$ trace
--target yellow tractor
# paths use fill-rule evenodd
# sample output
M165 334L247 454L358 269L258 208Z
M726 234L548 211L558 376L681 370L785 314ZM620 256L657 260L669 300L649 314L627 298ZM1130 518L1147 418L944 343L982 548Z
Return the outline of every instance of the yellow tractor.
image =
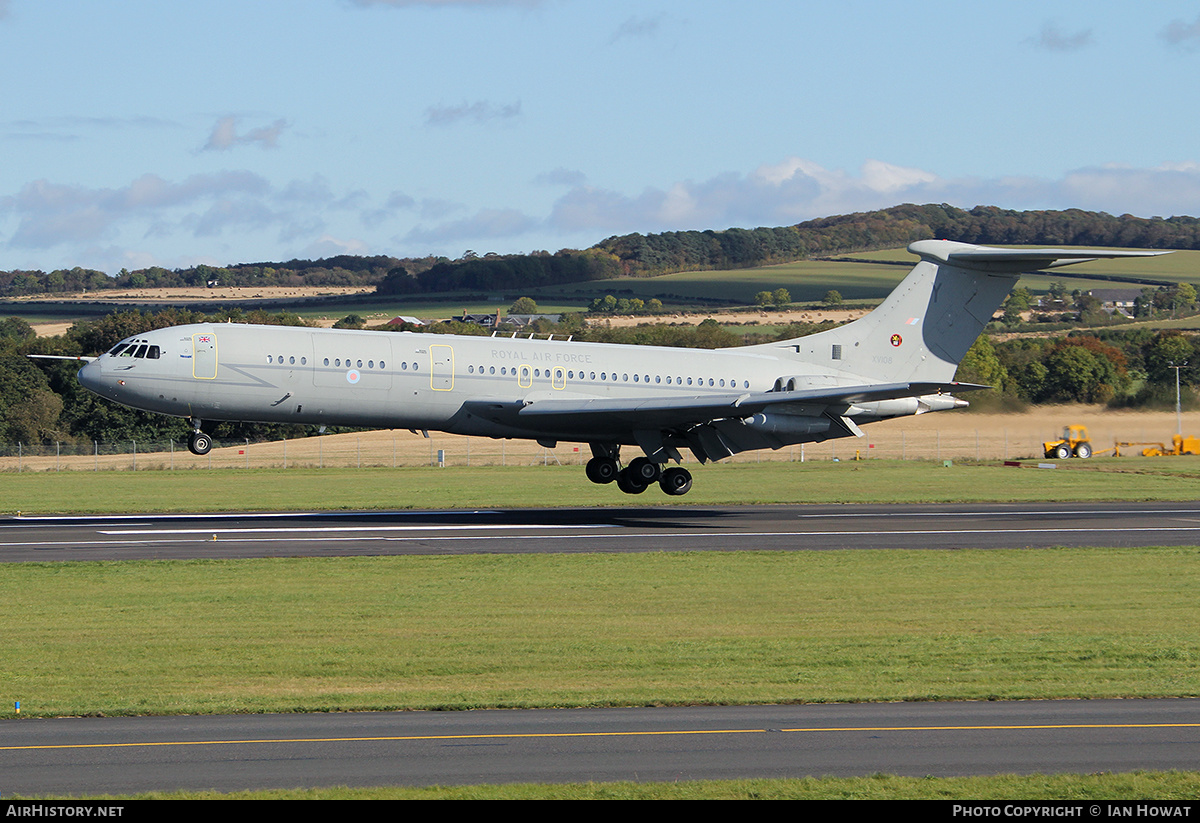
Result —
M1064 428L1062 439L1043 442L1045 458L1060 459L1066 459L1071 457L1088 458L1094 454L1087 428L1082 425L1071 425Z

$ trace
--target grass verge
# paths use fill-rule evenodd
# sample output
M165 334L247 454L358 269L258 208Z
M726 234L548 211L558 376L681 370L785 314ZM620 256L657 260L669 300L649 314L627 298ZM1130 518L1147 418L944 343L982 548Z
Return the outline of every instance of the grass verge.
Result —
M668 497L653 487L641 496L621 494L614 484L599 487L588 482L579 466L423 468L316 468L93 472L87 471L0 473L0 499L5 511L29 513L315 510L486 508L531 507L549 505L569 507L823 503L886 503L1020 501L1197 500L1200 464L1189 458L1100 459L1062 463L1057 470L1040 470L1028 461L1023 468L1004 467L998 463L955 463L949 468L935 461L866 460L859 462L778 462L719 464L691 467L695 481L692 491L684 497Z
M1021 551L752 553L675 553L624 555L536 555L0 564L0 622L10 629L0 679L7 709L20 699L23 715L167 714L503 707L604 706L899 700L1200 696L1200 626L1196 625L1194 593L1200 586L1200 548Z
M879 775L857 778L772 779L654 783L513 784L458 786L303 789L225 793L209 792L150 793L125 799L178 800L677 800L942 800L969 798L973 801L1072 800L1099 802L1125 799L1192 802L1200 792L1200 773L1168 771L1078 775L1004 775L988 777L918 778ZM112 799L108 796L88 799Z

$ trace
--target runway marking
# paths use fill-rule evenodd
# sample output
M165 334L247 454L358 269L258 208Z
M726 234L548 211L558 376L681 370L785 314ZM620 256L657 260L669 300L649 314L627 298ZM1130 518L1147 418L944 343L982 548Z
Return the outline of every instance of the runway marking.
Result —
M258 744L284 744L370 742L406 742L464 740L647 737L781 733L859 733L902 732L1092 730L1200 728L1199 723L1065 724L910 726L815 727L698 730L693 729L646 731L506 733L491 734L411 735L355 737L226 739L222 740L47 744L0 746L0 751L133 748L140 747L197 746Z
M605 539L639 537L652 537L658 540L676 539L689 540L708 538L736 539L767 537L862 537L943 536L985 534L1014 535L1027 534L1150 533L1199 532L1200 526L1158 526L1115 528L1094 527L1078 528L1004 529L912 530L860 530L781 532L691 532L667 533L634 531L631 527L599 524L594 526L527 526L389 527L381 529L363 527L361 531L378 531L399 530L423 531L474 529L545 529L618 528L622 533L511 534L488 535L486 539L495 541L514 540L528 541ZM299 534L286 537L246 537L224 542L261 543L285 542L416 541L432 542L477 540L481 537L435 535L405 536L369 535L304 537L318 529L298 529ZM148 539L143 540L17 541L0 543L0 549L13 548L157 545L184 545L197 542L193 540ZM170 534L206 536L261 531L270 533L278 530L136 530L99 533L114 536ZM333 528L329 531L340 532L357 530Z
M862 518L877 517L884 518L939 517L991 517L1062 516L1085 516L1091 514L1101 514L1106 516L1125 515L1155 515L1200 514L1200 508L1160 510L1156 509L1138 510L1068 511L1062 510L1005 511L937 512L858 512L807 514L796 515L797 519L843 518Z
M153 534L176 535L199 534L207 535L216 534L294 533L371 532L449 531L503 530L583 529L624 528L615 524L588 524L567 526L548 524L442 524L436 525L367 526L287 527L269 528L265 527L214 529L148 529L102 530L98 533L109 535L149 535Z
M36 523L40 521L55 521L151 519L158 520L183 519L260 519L296 517L301 518L311 517L323 519L342 517L365 517L402 516L406 517L427 516L498 514L498 510L449 509L445 510L412 510L353 512L346 513L322 511L308 512L270 512L186 513L136 514L125 515L117 514L51 515L16 515L9 519L26 523Z

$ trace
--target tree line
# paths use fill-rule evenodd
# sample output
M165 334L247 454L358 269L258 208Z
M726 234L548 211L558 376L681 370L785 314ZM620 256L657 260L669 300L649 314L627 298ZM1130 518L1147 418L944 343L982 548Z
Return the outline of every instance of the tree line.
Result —
M32 360L26 354L90 355L109 350L120 339L157 328L187 323L236 321L304 326L304 320L287 313L227 311L213 316L176 308L155 312L123 311L73 325L63 336L38 339L27 322L19 318L0 319L0 446L43 444L183 439L191 432L187 421L133 410L102 400L80 386L75 376L79 362ZM1113 407L1170 406L1174 404L1175 366L1184 366L1178 373L1185 402L1193 406L1200 381L1200 335L1166 331L1108 329L1050 337L994 342L986 336L979 339L961 363L956 379L996 387L973 397L973 402L1009 404L1079 402L1108 404ZM645 324L634 327L589 326L581 313L563 315L559 324L537 319L533 331L592 342L703 348L719 348L792 339L832 327L835 323L798 323L745 336L737 335L710 318L698 324ZM313 427L224 423L213 433L217 438L261 440L311 435ZM491 330L469 324L439 323L419 329L430 333L491 334ZM417 330L400 327L376 327L393 331Z
M491 292L629 276L650 276L678 271L744 268L865 250L903 246L916 240L934 238L973 243L1024 245L1083 245L1187 249L1200 249L1200 220L1194 217L1144 218L1079 210L1047 211L1013 211L982 205L966 211L946 204L904 205L881 210L827 217L782 227L632 234L609 237L589 249L507 255L466 253L458 260L434 256L404 258L344 255L321 259L237 264L223 267L204 265L170 270L157 266L112 275L80 267L50 271L0 270L0 297L135 288L230 286L374 286L380 294L403 295L465 290Z
M616 255L626 275L647 276L686 270L744 268L858 251L900 247L921 239L943 239L970 243L1012 245L1078 245L1160 249L1200 249L1200 220L1194 217L1144 218L1073 209L1060 211L1013 211L985 205L966 210L947 205L904 205L887 209L822 218L787 227L632 234L607 238L595 247Z
M1200 336L1173 331L1139 329L1078 332L1051 338L1024 338L995 342L985 335L974 344L958 368L957 380L994 386L993 390L981 395L984 402L1047 404L1073 402L1106 404L1113 408L1170 407L1175 403L1176 366L1181 366L1178 373L1182 401L1191 408L1196 403L1196 390L1200 385Z

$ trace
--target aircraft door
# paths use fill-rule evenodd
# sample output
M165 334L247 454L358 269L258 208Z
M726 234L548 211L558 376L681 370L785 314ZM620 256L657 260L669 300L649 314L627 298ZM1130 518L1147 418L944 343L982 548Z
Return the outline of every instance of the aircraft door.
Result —
M522 388L530 388L532 385L532 367L526 364L521 364L518 368L518 385Z
M193 377L197 379L215 379L217 372L217 343L214 333L193 333L192 340L193 357L192 355Z
M552 387L557 390L561 390L565 388L565 370L561 367L554 367L552 374Z
M449 391L453 390L454 372L454 358L452 346L443 344L434 344L429 347L431 366L431 389L437 391Z

